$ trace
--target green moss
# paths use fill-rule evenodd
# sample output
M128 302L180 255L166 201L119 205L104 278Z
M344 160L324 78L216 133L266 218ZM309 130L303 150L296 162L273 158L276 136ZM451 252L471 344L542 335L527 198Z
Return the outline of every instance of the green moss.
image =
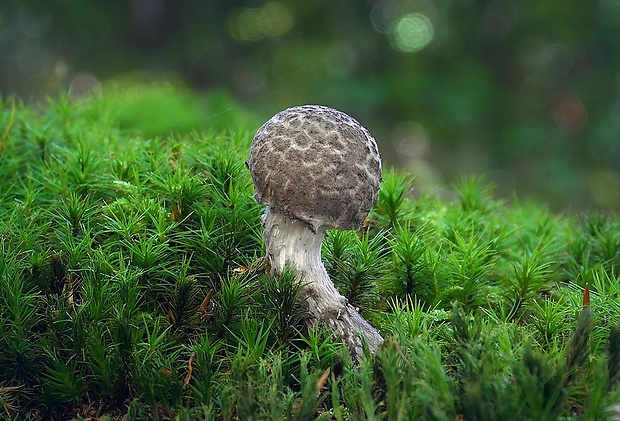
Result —
M40 108L5 102L0 107L0 127L7 127L0 158L0 413L6 418L92 416L81 411L89 405L100 415L130 419L175 417L179 419L456 419L612 419L620 397L618 378L620 331L620 222L617 215L553 215L540 205L499 202L481 178L466 179L454 186L454 201L410 194L416 180L389 171L365 232L329 232L324 245L324 262L337 287L387 338L379 352L356 365L326 331L306 328L292 273L275 279L264 272L260 208L253 199L252 183L244 164L254 128L246 114L234 107L225 119L219 113L227 102L221 94L199 99L186 93L151 87L136 97L126 91L75 105L64 98ZM589 308L582 305L586 284L590 292Z

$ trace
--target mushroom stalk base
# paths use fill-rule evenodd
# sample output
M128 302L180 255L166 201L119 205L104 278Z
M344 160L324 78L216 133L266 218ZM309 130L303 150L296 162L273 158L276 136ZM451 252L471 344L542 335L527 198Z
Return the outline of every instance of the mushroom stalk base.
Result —
M375 352L383 340L378 331L367 322L335 287L328 274L321 260L321 245L326 230L321 227L315 233L304 223L273 211L268 207L263 218L266 253L274 270L278 273L282 273L286 267L295 269L303 284L300 290L301 297L307 304L310 325L326 324L334 334L347 345L353 358L359 360L363 354L363 341L365 341L371 352Z

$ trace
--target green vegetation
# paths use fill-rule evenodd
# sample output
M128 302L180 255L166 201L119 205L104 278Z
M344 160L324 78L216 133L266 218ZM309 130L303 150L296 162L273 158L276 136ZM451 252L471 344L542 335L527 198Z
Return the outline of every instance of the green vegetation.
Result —
M143 113L122 113L123 102L100 100L76 104L64 98L40 108L5 101L0 108L0 284L0 417L9 419L109 417L113 419L312 419L333 420L466 419L613 419L620 411L620 222L616 215L554 215L535 203L500 203L483 179L466 179L455 185L453 201L427 196L415 197L415 180L387 170L379 199L364 232L330 232L324 246L325 265L337 286L387 338L379 352L354 365L344 348L322 330L309 330L303 324L304 308L295 300L298 287L293 273L274 278L264 271L260 208L256 203L245 161L252 134L244 125L252 118L235 111L220 125L197 113L193 122L182 110L133 107ZM158 133L143 130L149 110L162 109L169 124ZM206 113L235 108L221 95L201 102ZM168 130L195 125L205 131Z

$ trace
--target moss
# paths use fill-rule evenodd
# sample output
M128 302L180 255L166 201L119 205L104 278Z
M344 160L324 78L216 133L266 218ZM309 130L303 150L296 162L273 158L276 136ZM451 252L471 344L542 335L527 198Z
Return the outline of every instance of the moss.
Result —
M617 215L554 215L538 204L499 202L481 178L466 179L454 186L454 200L410 194L416 183L406 175L389 171L364 232L331 232L324 243L325 266L342 292L388 338L378 353L354 365L343 347L322 330L306 329L292 274L274 278L264 272L260 209L254 200L251 181L244 164L253 131L234 118L220 124L199 122L200 115L174 114L159 128L143 118L175 93L153 93L145 103L105 98L75 105L64 98L40 108L7 101L0 108L0 127L7 127L0 156L0 412L7 418L101 416L138 418L221 419L267 418L334 419L503 419L606 419L620 398L618 378L620 331L620 222ZM220 105L221 97L186 100L186 92L174 99L188 107L198 101ZM590 291L590 305L584 309L583 296L586 283ZM135 108L142 117L134 119L123 107Z

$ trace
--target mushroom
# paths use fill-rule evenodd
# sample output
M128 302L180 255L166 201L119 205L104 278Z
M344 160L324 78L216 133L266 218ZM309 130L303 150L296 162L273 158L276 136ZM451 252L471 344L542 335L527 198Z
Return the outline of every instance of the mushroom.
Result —
M327 228L359 229L376 201L381 181L381 161L376 142L368 130L347 114L325 106L307 105L287 109L278 113L259 128L253 139L248 163L255 189L255 199L261 204L267 205L263 218L265 252L275 273L281 273L287 268L293 268L301 281L300 296L306 302L310 325L324 324L347 345L354 360L362 357L364 341L373 353L383 341L381 336L336 289L321 260L321 245Z

